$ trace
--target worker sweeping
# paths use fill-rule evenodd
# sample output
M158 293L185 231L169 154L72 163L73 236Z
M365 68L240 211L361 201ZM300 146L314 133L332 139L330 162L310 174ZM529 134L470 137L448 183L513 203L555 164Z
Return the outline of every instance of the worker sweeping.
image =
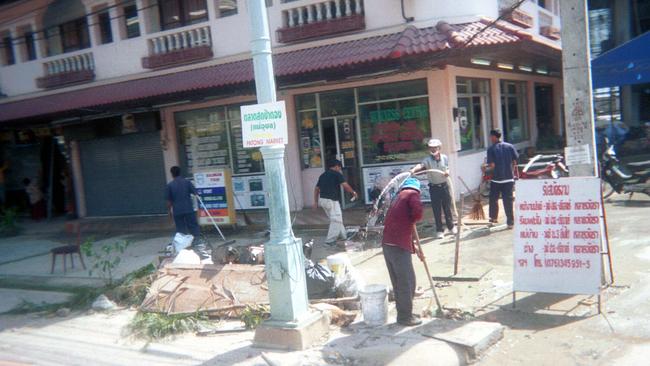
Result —
M449 161L446 155L441 153L442 144L439 139L432 138L428 141L428 145L430 154L418 164L409 170L412 175L423 170L428 170L427 176L429 181L429 189L433 213L436 229L436 238L441 240L444 236L444 227L442 223L442 213L444 212L446 226L448 230L449 234L456 234L457 229L454 224L451 207L452 203L447 177L449 176ZM443 174L432 171L433 170L440 170Z
M419 317L413 313L413 300L416 288L416 279L412 259L412 254L416 253L423 262L424 256L421 250L416 251L413 242L413 226L422 219L423 211L420 194L420 181L415 178L408 178L403 183L398 194L394 199L386 215L383 234L382 247L385 260L393 288L397 311L397 323L407 326L414 326L422 323Z

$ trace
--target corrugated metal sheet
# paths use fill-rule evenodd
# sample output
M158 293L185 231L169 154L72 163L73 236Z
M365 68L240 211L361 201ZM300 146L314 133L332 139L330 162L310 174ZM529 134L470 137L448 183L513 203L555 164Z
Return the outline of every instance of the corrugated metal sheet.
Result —
M164 194L165 184L165 178L162 151L160 144L160 135L158 131L149 133L133 134L96 140L84 141L80 144L86 204L88 216L122 216L131 215L162 214L166 213L166 207Z

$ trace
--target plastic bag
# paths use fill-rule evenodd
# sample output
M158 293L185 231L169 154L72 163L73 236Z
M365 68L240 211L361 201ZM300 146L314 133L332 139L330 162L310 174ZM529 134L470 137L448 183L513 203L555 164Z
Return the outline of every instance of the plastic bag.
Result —
M182 250L185 249L191 245L194 239L194 237L190 234L188 234L176 233L173 239L172 243L174 247L175 252L178 253Z
M201 264L201 260L199 256L192 250L186 249L181 249L173 261L173 264L183 264L196 265Z
M335 286L335 291L336 297L350 297L357 296L359 290L365 286L365 282L361 276L355 268L351 265L347 265L344 272L340 275L336 277Z
M308 296L309 299L333 298L335 294L335 282L336 280L334 274L326 267L319 264L315 264L310 260L308 260L305 267Z

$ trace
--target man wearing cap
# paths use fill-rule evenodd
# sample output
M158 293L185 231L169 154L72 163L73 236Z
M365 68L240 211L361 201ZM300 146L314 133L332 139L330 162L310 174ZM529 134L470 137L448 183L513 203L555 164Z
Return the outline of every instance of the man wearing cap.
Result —
M403 325L412 326L421 324L421 320L412 313L413 307L413 299L416 287L416 279L412 262L412 254L416 252L420 259L425 260L422 252L415 250L412 236L415 224L422 219L423 209L420 196L420 181L416 178L407 178L401 186L398 194L394 199L386 215L382 243L382 248L394 293L397 311L397 322Z
M357 199L358 195L346 181L342 173L342 166L341 161L334 159L327 163L327 169L319 178L314 191L314 195L315 209L318 205L324 209L330 221L327 237L325 242L329 245L334 245L339 238L346 239L346 231L343 222L342 213L340 203L340 186L347 192L353 195L353 199Z
M513 171L516 171L518 155L517 151L512 144L501 141L501 131L498 129L493 129L490 133L490 137L492 144L487 151L487 160L488 168L493 169L493 177L490 185L489 208L490 223L493 224L497 222L499 208L498 203L499 196L502 197L504 209L507 219L508 228L512 228L514 224L513 205L513 198L514 176Z
M447 181L449 173L448 162L448 157L440 152L442 144L440 140L433 138L428 141L430 154L419 164L408 170L412 175L423 170L430 170L435 169L443 172L444 174L433 172L428 172L427 175L429 183L429 189L435 224L437 233L436 238L440 239L444 237L444 228L442 222L442 213L444 212L446 225L448 229L449 233L455 234L457 229L454 224L451 208L451 198Z

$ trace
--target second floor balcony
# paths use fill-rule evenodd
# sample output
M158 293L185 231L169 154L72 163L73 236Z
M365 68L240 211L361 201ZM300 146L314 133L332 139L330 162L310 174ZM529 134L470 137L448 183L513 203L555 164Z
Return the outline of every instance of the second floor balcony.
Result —
M142 57L142 67L148 69L152 69L193 62L205 59L209 59L213 57L212 45L209 25L194 27L188 29L168 31L150 38L147 41L150 56Z
M332 0L328 1L323 1L287 9L282 11L283 27L277 30L278 43L290 43L309 39L329 36L337 34L361 30L365 29L364 5L362 0Z
M38 88L51 88L64 86L72 84L90 81L94 80L95 76L95 64L92 52L84 52L66 57L62 57L43 63L44 76L36 78L36 83Z

